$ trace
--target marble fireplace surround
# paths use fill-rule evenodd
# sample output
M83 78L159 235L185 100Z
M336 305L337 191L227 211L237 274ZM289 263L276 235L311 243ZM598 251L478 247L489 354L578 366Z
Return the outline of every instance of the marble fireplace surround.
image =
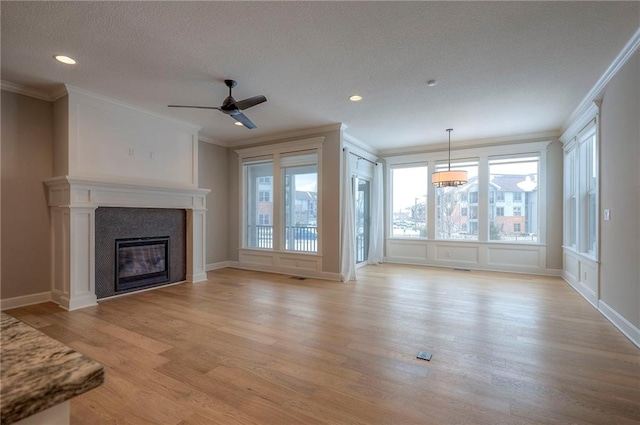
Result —
M48 203L50 210L52 254L51 287L51 297L59 306L68 310L74 310L98 304L95 288L95 210L100 207L165 208L186 210L186 282L197 282L206 280L205 241L206 206L205 197L211 191L192 187L167 186L156 183L135 183L117 182L104 179L63 176L53 178L45 181L48 191Z

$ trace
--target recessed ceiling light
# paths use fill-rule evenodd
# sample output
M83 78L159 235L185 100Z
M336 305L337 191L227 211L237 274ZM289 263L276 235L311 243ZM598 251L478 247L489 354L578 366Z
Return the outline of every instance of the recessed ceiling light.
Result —
M434 79L427 81L427 85L430 87L433 87L437 85L437 80L432 80Z
M237 121L234 123L236 126L243 126L243 124L241 122Z
M71 65L76 64L76 61L73 59L67 56L61 55L57 55L53 57L58 61L62 63Z
M362 97L359 95L353 95L349 97L349 99L350 101L355 102L362 100Z

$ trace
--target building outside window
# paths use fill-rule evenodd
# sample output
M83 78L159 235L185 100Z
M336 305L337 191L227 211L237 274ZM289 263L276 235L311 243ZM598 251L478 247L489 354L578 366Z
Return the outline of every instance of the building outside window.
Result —
M527 242L538 242L538 181L539 157L530 155L518 155L505 157L489 157L489 173L490 185L496 192L496 199L501 202L501 206L495 206L495 214L489 214L489 239L494 241ZM514 202L518 202L518 206L512 206Z

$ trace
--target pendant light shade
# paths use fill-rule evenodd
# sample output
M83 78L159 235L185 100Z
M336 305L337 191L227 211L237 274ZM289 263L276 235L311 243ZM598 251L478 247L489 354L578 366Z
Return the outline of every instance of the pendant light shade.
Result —
M435 187L455 187L463 185L467 183L467 171L463 170L457 170L451 171L451 160L450 155L451 147L450 149L451 132L454 129L449 129L445 130L449 133L449 152L448 171L440 171L432 173L432 182Z

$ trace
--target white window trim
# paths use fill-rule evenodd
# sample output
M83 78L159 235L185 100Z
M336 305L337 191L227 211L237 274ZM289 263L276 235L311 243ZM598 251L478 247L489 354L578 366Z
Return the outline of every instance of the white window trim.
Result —
M574 165L573 175L569 176L565 171L563 186L563 210L570 202L574 203L576 223L571 223L567 216L569 216L565 210L565 226L575 225L575 244L570 244L568 230L564 232L563 248L570 250L583 257L597 262L599 255L600 233L599 213L600 209L600 163L599 159L600 153L600 101L593 101L589 108L569 126L560 138L563 143L563 147L565 162L569 155L573 155ZM580 158L580 154L583 144L593 136L595 136L595 153L596 183L595 188L585 190L586 180L585 170ZM588 208L586 195L590 192L596 194L596 208L595 251L588 248ZM570 200L568 184L573 184L574 192Z
M489 157L515 155L519 156L529 154L539 156L539 172L539 224L540 232L537 243L525 245L546 245L546 215L542 209L542 205L546 205L547 191L546 161L547 149L552 140L541 141L459 149L451 150L451 162L473 159L478 159L478 183L479 187L478 218L478 240L440 240L435 238L436 231L434 226L429 226L426 240L445 242L505 244L512 242L489 241L488 207L489 203L488 184L488 165ZM439 161L447 161L449 157L448 151L442 151L390 156L383 158L386 165L385 207L387 212L385 239L403 240L407 238L392 237L391 217L389 213L392 202L392 194L391 169L398 167L421 166L425 165L431 168ZM435 201L428 205L429 212L428 223L434 223L437 211ZM431 171L429 177L428 199L435 200L435 188L431 183ZM414 239L424 241L424 238Z
M239 222L239 249L244 250L266 251L285 254L298 254L322 257L322 201L323 195L322 184L323 178L322 155L322 148L325 137L310 138L234 150L238 156L239 174L239 190L240 194L239 205L241 214ZM281 235L284 225L284 214L282 214L282 191L280 187L276 187L275 182L282 182L282 167L279 156L304 152L316 151L317 157L318 192L317 197L317 252L302 252L285 250ZM272 249L252 247L246 245L247 204L248 200L247 178L244 165L265 161L273 161L272 191L273 213L272 218L273 234Z

